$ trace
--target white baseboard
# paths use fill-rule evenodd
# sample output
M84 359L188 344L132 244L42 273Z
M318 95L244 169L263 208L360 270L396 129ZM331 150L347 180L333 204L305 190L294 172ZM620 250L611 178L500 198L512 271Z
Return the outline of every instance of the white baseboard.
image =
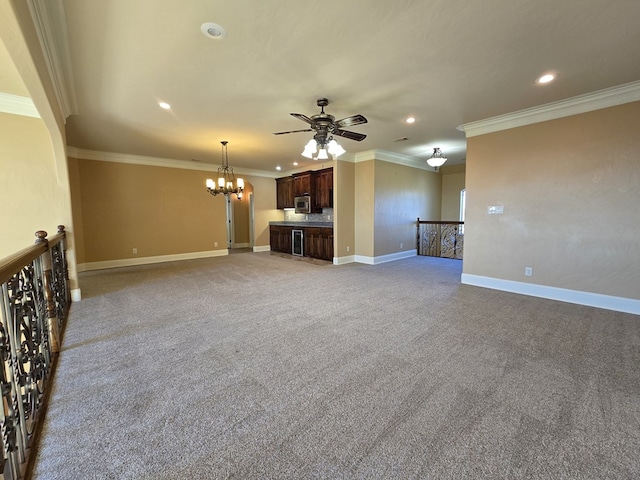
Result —
M106 261L82 263L77 265L77 271L79 272L129 266L141 265L176 261L203 258L206 258L229 255L226 248L222 250L195 252L147 257L141 257Z
M72 302L80 302L81 300L81 289L77 288L79 289L71 289L71 298Z
M333 264L336 265L341 265L355 262L355 257L353 256L346 256L342 257L333 257Z
M270 250L270 245L264 245L262 246L254 246L253 248L253 252L257 253L264 252L269 252Z
M358 255L354 255L354 261L360 263L375 265L388 262L416 256L417 254L416 250L408 250L386 255L374 257Z
M476 286L488 288L526 295L588 306L610 310L640 315L640 300L606 295L547 286L500 279L463 273L461 276L461 283Z

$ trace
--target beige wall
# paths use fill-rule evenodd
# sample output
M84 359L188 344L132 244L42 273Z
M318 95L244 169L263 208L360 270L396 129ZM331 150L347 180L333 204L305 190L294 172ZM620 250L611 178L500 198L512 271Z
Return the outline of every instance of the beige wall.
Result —
M34 119L2 114L0 163L4 176L0 180L0 199L3 203L4 211L12 215L11 228L4 231L0 243L0 257L12 249L25 238L27 245L33 242L33 227L46 230L51 234L57 230L57 225L65 225L67 232L68 257L71 288L77 289L77 279L73 225L65 143L64 116L55 96L53 86L36 31L32 21L28 3L20 0L1 0L0 5L0 17L2 21L0 38L42 119ZM24 177L17 179L18 172L29 172ZM17 210L13 208L20 198L20 206Z
M226 248L226 209L223 196L215 198L207 194L204 185L209 172L88 160L79 160L78 182L71 187L79 190L84 246L84 256L78 263L88 263L133 258L207 251ZM133 253L135 247L138 253Z
M349 257L355 254L355 196L354 192L355 174L356 167L354 163L337 160L335 164L333 173L334 187L334 257Z
M355 198L354 218L355 232L355 250L354 254L363 256L374 257L374 223L375 201L375 160L355 163L354 199Z
M247 245L250 243L250 196L253 192L253 187L249 182L245 182L245 189L241 199L238 199L236 195L230 195L233 207L234 243L236 245L240 244Z
M208 195L204 186L206 178L211 177L211 172L194 170L91 160L69 159L76 223L79 227L79 263L84 264L160 256L224 250L227 245L225 197ZM245 176L247 191L241 203L232 196L235 225L235 243L249 243L249 194L253 192L255 213L255 246L267 246L269 242L268 222L279 218L275 203L275 182L273 178Z
M252 184L254 191L254 247L259 247L268 248L270 243L269 230L269 221L283 221L283 215L282 210L277 210L276 205L276 183L274 178L251 176L242 176Z
M466 181L467 197L467 218L465 235L464 273L634 299L640 299L640 225L638 213L640 202L640 139L638 123L640 116L640 102L628 104L481 136L468 138ZM504 215L487 215L489 205L504 205ZM533 266L533 277L524 277L524 266Z
M80 176L79 161L74 158L68 158L68 164L72 213L74 229L74 237L75 253L78 263L82 263L85 257L83 228L82 219L82 210L81 193L79 188L77 188L80 184ZM77 187L73 188L74 184Z
M460 209L460 193L465 187L465 165L453 165L449 166L444 166L440 168L442 191L442 199L441 214L440 218L434 220L451 221L459 221Z
M438 218L441 208L441 194L440 177L437 173L388 162L375 160L375 184L374 241L374 256L378 257L403 251L416 250L416 218L427 219Z
M49 132L41 119L0 113L0 190L0 202L5 220L0 237L0 259L33 244L35 240L34 232L38 230L46 230L51 236L57 232L57 225L63 224L69 227L69 207L66 188L58 182Z

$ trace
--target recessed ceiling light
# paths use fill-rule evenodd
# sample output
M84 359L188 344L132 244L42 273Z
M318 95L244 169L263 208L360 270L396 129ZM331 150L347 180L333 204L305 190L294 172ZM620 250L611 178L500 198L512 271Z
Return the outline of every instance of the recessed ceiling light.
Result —
M206 36L210 38L217 39L224 39L227 35L226 30L221 26L215 23L211 22L206 22L201 25L201 32Z
M416 119L416 118L412 116L408 116L410 117L407 117L405 121L406 121L407 124L411 124L415 123Z
M296 160L294 163L293 161L293 166L298 166L298 162Z
M546 84L552 81L556 78L556 74L552 73L547 73L538 78L536 81L537 84Z
M279 165L277 165L276 168L277 171L280 171L281 170L281 166Z
M171 105L165 102L161 101L162 102L158 102L158 105L162 108L166 110L167 110L171 109Z

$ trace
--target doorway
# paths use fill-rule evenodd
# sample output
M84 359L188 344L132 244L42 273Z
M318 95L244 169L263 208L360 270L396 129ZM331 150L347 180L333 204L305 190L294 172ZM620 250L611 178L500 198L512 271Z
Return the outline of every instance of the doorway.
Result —
M245 182L246 187L241 199L239 199L234 195L225 196L226 206L226 218L227 248L229 253L241 253L253 251L254 234L253 229L254 207L252 186Z

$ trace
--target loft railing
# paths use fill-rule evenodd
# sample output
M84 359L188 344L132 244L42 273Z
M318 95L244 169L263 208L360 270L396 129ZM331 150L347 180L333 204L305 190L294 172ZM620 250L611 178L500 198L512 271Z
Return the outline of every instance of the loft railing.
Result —
M1 439L3 452L0 478L15 480L24 477L32 461L37 432L42 420L43 407L49 385L49 381L60 346L60 339L71 302L66 257L66 234L63 226L59 226L57 234L48 239L45 231L37 231L34 245L0 261L0 380L0 395L2 399L0 414Z
M421 255L461 259L463 258L464 236L464 222L440 221L426 221L419 218L417 220L417 254Z

